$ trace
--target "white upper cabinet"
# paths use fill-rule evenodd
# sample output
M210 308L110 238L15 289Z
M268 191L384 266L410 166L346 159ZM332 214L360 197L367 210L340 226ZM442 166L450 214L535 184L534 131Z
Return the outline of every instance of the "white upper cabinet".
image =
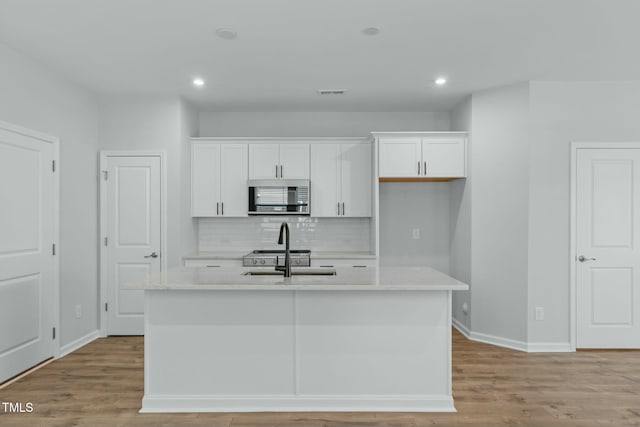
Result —
M227 143L217 142L193 141L191 149L191 216L196 217L215 217L219 216L236 217L242 217L247 216L248 192L247 188L248 166L247 161L248 147L246 143L231 142Z
M371 217L371 199L372 177L371 170L372 158L371 143L328 143L321 142L311 144L311 215L315 217Z
M384 178L459 178L466 177L466 134L457 132L453 133L413 134L407 135L377 134L379 153L379 177Z
M249 144L249 179L309 179L309 144L300 142L293 142L289 143L255 143Z

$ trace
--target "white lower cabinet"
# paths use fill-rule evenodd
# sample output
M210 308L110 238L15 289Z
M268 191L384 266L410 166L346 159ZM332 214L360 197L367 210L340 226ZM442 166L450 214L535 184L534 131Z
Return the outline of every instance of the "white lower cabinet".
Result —
M330 267L334 268L339 267L352 267L356 268L367 267L372 267L376 266L376 260L371 258L364 259L360 258L346 258L324 259L313 259L313 254L312 252L311 267Z
M247 188L248 166L248 145L244 143L231 142L227 143L199 141L192 142L191 161L191 217L244 217L248 215L248 192Z
M242 267L242 259L184 259L184 268L208 268L227 267Z
M320 142L311 144L311 217L371 217L371 209L372 175L371 173L372 157L371 144L367 142L363 143L329 143Z

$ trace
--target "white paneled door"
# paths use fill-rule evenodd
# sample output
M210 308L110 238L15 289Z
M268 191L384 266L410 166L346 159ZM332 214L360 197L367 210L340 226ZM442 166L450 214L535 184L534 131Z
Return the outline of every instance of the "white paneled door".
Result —
M54 355L54 320L53 316L54 270L54 220L55 216L54 189L54 144L25 132L18 132L0 122L0 351L0 383Z
M640 149L622 149L577 149L576 190L576 306L577 322L576 347L581 348L640 348Z
M106 234L104 242L106 253L106 269L107 299L103 308L107 313L107 335L142 335L144 331L144 291L131 285L144 281L151 274L160 272L162 251L161 242L161 156L116 156L107 155L104 189L106 196L103 200L106 207L102 210L106 224Z

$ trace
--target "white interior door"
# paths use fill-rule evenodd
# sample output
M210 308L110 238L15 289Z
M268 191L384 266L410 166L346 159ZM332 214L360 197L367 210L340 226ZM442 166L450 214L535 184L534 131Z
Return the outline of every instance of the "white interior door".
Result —
M107 178L105 184L106 193L104 214L106 215L106 242L107 320L107 335L142 335L144 330L144 291L137 289L131 289L131 283L142 281L151 274L160 272L162 251L161 244L161 160L159 156L106 156Z
M54 157L53 143L7 129L0 124L0 323L0 383L5 380L53 356L53 329L54 325L53 312L54 257L53 251L54 221L54 182L52 164Z
M577 348L640 348L640 252L638 247L640 243L640 149L577 149L576 187L577 191L576 208L576 299L577 330L576 343Z

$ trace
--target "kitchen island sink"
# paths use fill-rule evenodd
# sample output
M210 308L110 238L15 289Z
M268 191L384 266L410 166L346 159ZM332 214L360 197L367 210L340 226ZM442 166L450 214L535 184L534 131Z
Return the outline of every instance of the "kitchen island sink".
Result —
M291 270L292 276L329 276L336 275L336 270L332 268L296 268ZM242 275L249 276L283 276L283 272L273 270L262 269L258 270L252 270L242 273Z

